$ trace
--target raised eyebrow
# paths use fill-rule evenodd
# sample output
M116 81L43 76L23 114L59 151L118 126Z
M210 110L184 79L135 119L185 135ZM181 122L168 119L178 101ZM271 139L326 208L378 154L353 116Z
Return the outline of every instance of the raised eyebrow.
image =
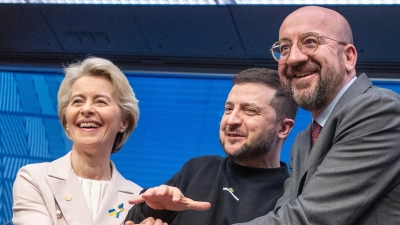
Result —
M234 104L231 102L227 101L226 103L225 101L224 107L228 106L232 106Z
M282 38L278 40L281 41L286 41L291 42L291 40L287 38Z
M86 97L82 94L75 94L71 96L71 99L73 99L77 97L85 98Z
M259 110L261 109L260 107L254 104L245 102L246 103L241 103L240 106L242 108L248 107L249 106L255 108ZM225 104L225 106L230 106L235 105L231 102L227 101Z
M257 105L250 103L245 103L240 105L244 108L248 106L249 106L256 109L260 111L261 109L262 108Z
M110 96L101 94L96 94L95 96L94 94L94 99L96 99L102 97L107 99L110 100L112 99Z
M107 99L110 100L111 98L107 95L99 94L97 94L93 96L95 100L96 99L102 97ZM86 99L85 95L84 95L80 93L79 94L75 94L71 96L71 99L78 97L80 97L84 99Z

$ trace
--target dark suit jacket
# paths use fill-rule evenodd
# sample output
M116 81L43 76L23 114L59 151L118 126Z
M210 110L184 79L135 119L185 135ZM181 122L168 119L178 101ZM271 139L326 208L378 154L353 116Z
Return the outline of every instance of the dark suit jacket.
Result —
M264 216L243 224L250 225L279 225L306 225L310 224L319 225L343 225L348 224L361 225L393 225L400 224L400 95L385 89L374 87L366 75L362 74L349 88L337 103L322 130L314 146L311 146L310 125L297 136L291 151L291 174L285 183L284 195L279 199L274 211Z

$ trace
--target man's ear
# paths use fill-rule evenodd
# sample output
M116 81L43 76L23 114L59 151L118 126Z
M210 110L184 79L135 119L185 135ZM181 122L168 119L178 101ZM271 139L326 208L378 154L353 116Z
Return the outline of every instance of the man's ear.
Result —
M278 137L284 139L288 136L294 125L294 120L287 118L285 118L280 124L280 128L278 133Z
M349 44L348 45L344 47L344 50L345 64L347 72L350 72L355 70L355 67L357 59L357 52L354 46L355 45Z

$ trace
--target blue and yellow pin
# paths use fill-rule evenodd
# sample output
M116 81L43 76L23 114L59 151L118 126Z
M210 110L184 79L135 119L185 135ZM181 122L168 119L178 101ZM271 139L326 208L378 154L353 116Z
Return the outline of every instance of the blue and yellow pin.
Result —
M120 212L122 212L124 208L123 207L123 203L121 203L121 204L114 208L109 210L109 216L116 217L114 218L119 218Z

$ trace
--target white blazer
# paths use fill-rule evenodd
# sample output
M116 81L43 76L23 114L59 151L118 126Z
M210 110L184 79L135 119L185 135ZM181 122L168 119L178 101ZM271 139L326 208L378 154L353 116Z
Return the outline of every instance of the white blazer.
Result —
M68 154L50 163L29 164L21 168L17 174L13 187L13 217L12 221L14 225L29 225L33 224L48 225L117 225L122 224L129 210L133 205L129 204L128 200L139 194L142 188L136 184L123 178L117 170L112 162L112 177L107 188L106 193L101 202L97 213L92 223L92 221L84 195L77 177L72 168L71 164L70 153ZM122 203L122 207L118 208Z

